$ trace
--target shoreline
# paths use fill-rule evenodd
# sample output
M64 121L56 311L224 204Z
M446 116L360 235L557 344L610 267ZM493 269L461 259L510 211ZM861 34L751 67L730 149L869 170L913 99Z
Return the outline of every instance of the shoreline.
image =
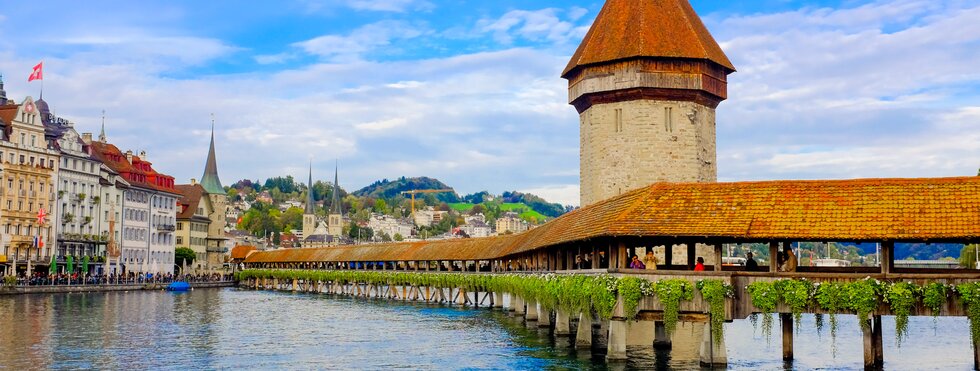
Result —
M141 291L164 290L169 283L146 283L142 284L102 285L70 285L42 286L30 286L0 287L0 296L17 295L44 294L78 293L89 292ZM235 287L236 283L233 281L225 281L221 282L206 282L190 283L191 288L212 288Z

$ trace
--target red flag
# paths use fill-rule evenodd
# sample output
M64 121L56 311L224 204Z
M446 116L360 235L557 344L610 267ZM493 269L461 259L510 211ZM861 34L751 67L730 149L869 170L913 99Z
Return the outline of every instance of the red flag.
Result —
M34 80L43 80L43 61L37 64L37 65L33 67L33 71L29 77L28 82L30 82Z

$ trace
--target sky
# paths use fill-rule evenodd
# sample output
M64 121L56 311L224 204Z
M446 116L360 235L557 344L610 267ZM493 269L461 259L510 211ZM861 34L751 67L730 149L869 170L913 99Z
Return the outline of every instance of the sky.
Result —
M511 190L530 192L564 204L578 205L578 113L567 103L567 83L559 75L602 6L602 0L530 1L409 0L133 1L69 1L7 2L0 8L0 68L9 98L38 97L42 84L26 81L33 65L44 60L44 98L57 115L73 121L78 132L98 132L104 111L108 140L124 150L145 151L156 169L184 183L203 174L213 112L219 173L225 186L244 178L263 181L272 176L291 175L304 182L311 160L315 179L332 180L335 163L339 163L341 187L353 191L379 179L418 176L437 177L463 194L487 190L495 194ZM980 157L980 2L973 0L806 1L798 0L692 0L692 4L738 70L729 77L729 99L719 106L717 114L718 181L963 176L977 175Z

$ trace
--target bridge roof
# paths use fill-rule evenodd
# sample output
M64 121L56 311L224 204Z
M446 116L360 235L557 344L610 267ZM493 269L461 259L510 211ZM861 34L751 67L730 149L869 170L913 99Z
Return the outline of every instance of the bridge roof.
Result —
M520 234L487 238L399 243L318 249L291 249L257 253L248 258L247 262L466 260L488 260L566 243L605 237L656 237L679 240L702 239L741 241L789 240L798 241L975 241L980 239L980 177L943 178L826 180L803 181L795 180L722 183L657 183L568 213L542 226Z

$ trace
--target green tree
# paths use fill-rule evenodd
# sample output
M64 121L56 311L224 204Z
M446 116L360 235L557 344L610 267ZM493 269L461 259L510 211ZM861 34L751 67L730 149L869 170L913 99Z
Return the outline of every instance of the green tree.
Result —
M233 188L232 188L228 190L227 189L227 194L228 200L232 201L236 201L239 194L238 190Z
M385 214L389 214L387 204L383 199L377 199L374 203L373 211L376 213Z
M401 234L397 233L393 236L394 241L396 241L400 242L404 240L404 238Z
M284 231L294 230L295 229L297 230L302 228L302 224L304 212L304 209L297 207L291 207L282 214L280 218L280 222L282 226Z
M175 249L175 264L182 266L186 264L188 266L192 264L196 257L195 252L191 249L187 247L179 247Z

